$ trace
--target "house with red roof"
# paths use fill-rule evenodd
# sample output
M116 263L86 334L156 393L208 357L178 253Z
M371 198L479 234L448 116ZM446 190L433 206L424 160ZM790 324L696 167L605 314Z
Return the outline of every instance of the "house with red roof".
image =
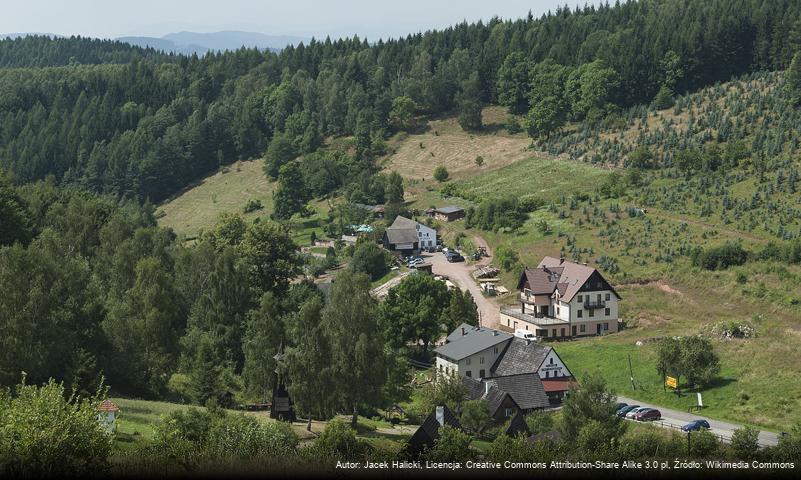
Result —
M538 339L561 339L595 335L601 335L618 331L618 304L621 298L614 288L597 269L584 264L567 261L561 258L545 257L536 268L525 268L518 282L519 298L519 306L502 308L500 318L502 327L514 332L521 330L531 331Z

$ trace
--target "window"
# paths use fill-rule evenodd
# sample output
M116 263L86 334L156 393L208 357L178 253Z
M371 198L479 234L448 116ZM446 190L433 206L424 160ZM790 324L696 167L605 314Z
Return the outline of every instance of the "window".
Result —
M480 356L480 364L482 364L482 365L485 363L483 355L481 358Z
M550 378L550 371L546 371L545 374L546 372L546 378Z
M486 377L485 376L485 370L483 369L481 369L479 373L479 377L482 378Z
M467 364L465 365L470 365L471 363L471 358L467 358L465 363Z
M597 302L600 303L601 301L602 296L601 294L597 294Z
M611 296L608 292L605 296L605 300L610 302Z
M589 310L589 317L594 317L594 310L590 309L592 310Z
M559 315L560 313L560 308L558 305L556 308L556 314Z
M551 360L548 362L552 365L554 364L554 360L552 357L548 360Z
M604 330L608 330L608 323L604 323L604 327L603 325Z
M577 310L577 318L582 318L583 316L583 311L581 310Z
M610 308L605 308L605 315L608 316L612 313L610 313Z
M505 411L505 417L509 418L510 417L513 415L513 409L511 408L506 408Z
M581 324L580 327L580 332L584 333L586 329L586 325L585 324Z
M581 303L583 302L583 297L584 296L580 295L578 297L578 302Z
M494 347L494 353L497 354L498 354L498 347L496 347L498 346Z
M556 337L557 336L556 331L556 329L552 329L552 337Z
M472 371L468 370L465 372L466 376L467 377L472 377Z

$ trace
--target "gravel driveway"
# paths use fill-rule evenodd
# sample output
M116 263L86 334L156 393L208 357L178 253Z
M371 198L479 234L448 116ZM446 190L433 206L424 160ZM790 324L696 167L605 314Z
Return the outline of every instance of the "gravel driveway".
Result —
M483 295L479 286L472 277L471 273L475 268L475 266L469 266L464 262L449 263L446 259L444 253L439 252L435 253L427 253L422 255L432 266L433 274L447 276L450 281L457 285L463 290L469 291L472 295L478 307L480 318L480 324L487 327L496 328L499 324L499 306L494 300ZM489 264L489 259L484 257L479 264Z

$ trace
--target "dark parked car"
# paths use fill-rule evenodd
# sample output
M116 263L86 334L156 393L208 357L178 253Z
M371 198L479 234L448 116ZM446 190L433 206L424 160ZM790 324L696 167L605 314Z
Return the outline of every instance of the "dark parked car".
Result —
M710 429L710 425L707 420L699 419L700 420L695 420L681 427L681 430L685 432L698 431L702 429Z
M614 407L614 411L616 412L620 410L622 408L628 406L628 404L626 403L616 403Z
M459 254L455 252L449 252L446 258L448 262L454 263L455 262L460 262L464 261L464 257L463 257Z
M652 421L661 419L661 412L656 409L650 408L639 412L635 414L634 419L638 421Z
M632 410L641 406L637 405L629 405L624 407L623 407L616 412L617 416L621 417L625 417L627 413L628 413Z

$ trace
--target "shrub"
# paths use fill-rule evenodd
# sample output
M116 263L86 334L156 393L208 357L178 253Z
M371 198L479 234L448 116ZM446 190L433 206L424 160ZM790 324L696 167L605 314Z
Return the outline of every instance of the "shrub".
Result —
M329 422L324 430L315 442L315 446L319 453L327 456L340 458L351 459L362 457L370 447L356 437L356 431L338 417Z
M533 435L550 431L554 429L554 418L552 414L545 411L537 410L527 415L525 419L531 433Z
M717 436L708 430L700 430L690 434L691 456L701 457L712 456L718 452L720 447L720 442Z
M370 241L366 241L360 243L355 247L350 264L350 268L356 272L364 273L370 276L373 281L380 278L388 272L391 260L390 254L376 244Z
M100 394L88 399L66 394L63 384L51 380L41 387L25 384L25 378L17 387L13 396L7 391L0 391L0 477L31 476L61 474L94 474L104 471L108 467L107 459L112 447L112 436L97 420Z
M250 213L256 211L261 210L264 208L260 200L256 199L250 199L246 204L244 208L244 213Z
M443 166L439 166L435 169L434 174L434 179L441 183L446 181L449 177L449 173L445 167Z
M721 270L733 266L743 265L748 260L748 253L740 244L728 243L724 245L710 248L705 250L697 249L692 252L691 259L695 265L710 270Z
M731 441L731 447L738 459L749 459L753 458L759 449L758 436L759 431L753 427L747 426L746 427L740 428L734 431Z
M426 459L436 462L447 462L458 461L463 462L473 458L473 454L469 447L471 442L471 437L458 429L446 425L439 428L439 436L435 441L433 446L425 455Z
M492 422L487 401L482 399L477 400L471 400L467 401L462 404L462 410L460 420L461 425L465 427L469 431L475 434L481 434Z

